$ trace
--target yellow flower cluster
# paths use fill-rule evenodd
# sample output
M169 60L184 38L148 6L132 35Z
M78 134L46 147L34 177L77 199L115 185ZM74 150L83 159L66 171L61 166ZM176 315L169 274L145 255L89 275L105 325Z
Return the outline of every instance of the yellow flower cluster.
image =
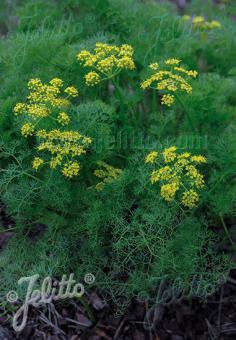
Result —
M89 86L94 86L98 84L99 82L100 84L101 79L100 75L96 72L92 71L88 73L85 76L86 84Z
M161 99L161 103L162 105L166 105L170 107L174 102L174 96L169 94L164 94Z
M206 157L199 155L192 155L188 152L178 153L175 145L171 147L167 148L160 155L155 151L153 151L146 156L145 163L158 163L161 165L159 169L151 171L150 180L152 184L159 182L161 183L161 189L160 194L163 199L169 202L173 200L176 196L177 192L180 192L182 204L189 208L194 208L199 200L199 196L196 190L203 188L205 184L203 176L197 169L197 164L202 164L207 162Z
M83 135L76 131L62 131L55 129L48 132L45 130L41 130L37 131L36 135L39 139L40 142L37 148L40 152L45 151L50 154L50 168L54 169L58 167L58 166L62 166L62 171L63 175L70 178L79 174L80 164L76 161L72 160L75 158L85 154L88 147L92 142L91 138L83 136Z
M40 157L35 157L32 163L32 165L33 169L38 170L38 168L42 165L43 165L44 162L43 159L39 158Z
M208 21L202 16L196 16L192 18L188 15L185 15L181 18L186 21L190 21L194 29L200 30L203 31L208 31L214 29L219 29L222 27L220 22L216 21L217 20Z
M70 122L70 118L67 113L63 112L60 112L58 115L57 120L60 124L64 126L64 125L68 125Z
M76 88L72 86L68 87L63 91L67 94L69 95L67 96L76 97L78 96L78 92Z
M80 166L78 162L74 161L68 161L70 162L66 162L63 167L62 172L65 177L72 178L73 176L77 176L79 172L80 168Z
M124 44L120 46L113 45L97 42L94 49L93 54L87 50L82 51L77 55L77 59L84 67L88 67L92 70L85 75L85 81L88 86L92 86L96 85L102 81L113 77L119 73L123 69L134 70L135 66L133 58L133 49L130 45Z
M118 179L122 172L122 170L117 168L115 168L102 161L97 162L97 163L101 168L94 171L94 175L99 178L103 180L96 185L96 189L99 191L103 189L106 184L111 183Z
M31 136L33 135L34 131L34 126L30 123L25 123L21 128L21 132L22 136L26 137Z
M68 107L70 105L70 101L65 97L61 96L63 92L68 95L74 97L78 96L78 90L72 86L71 87L67 87L64 91L62 89L63 85L63 81L59 78L55 78L50 81L48 85L42 83L40 79L31 79L28 83L28 89L31 91L27 98L29 102L25 103L17 103L14 109L16 115L20 114L24 114L33 120L36 120L47 117L54 113L56 111L62 108Z
M187 93L192 93L192 87L186 78L189 77L196 78L198 74L197 71L189 70L185 69L184 67L180 67L181 60L173 58L172 59L168 59L164 61L164 69L160 69L158 63L153 63L148 66L152 70L152 74L145 80L141 84L141 89L153 88L151 89L162 91L163 95L161 100L161 104L164 105L171 106L174 102L174 93L178 91L183 91Z
M156 159L158 155L158 152L157 151L153 151L151 152L146 156L145 163L154 163L154 162Z
M38 142L37 148L38 152L44 152L47 161L39 157L35 157L32 163L32 167L36 170L45 163L49 163L50 169L55 169L60 166L63 175L69 178L78 175L81 166L76 158L85 154L87 149L92 141L89 137L84 136L77 131L65 130L62 128L71 122L67 112L60 110L67 107L72 103L66 98L71 97L73 98L79 95L77 89L72 86L68 87L63 91L63 82L60 78L55 78L50 81L48 85L42 83L40 79L31 79L28 83L28 88L30 92L27 103L17 103L14 109L15 114L20 115L25 119L25 123L21 126L21 133L23 137L35 136ZM57 128L46 130L41 127L44 120L47 120L49 126L53 123ZM63 92L67 95L66 97L61 95Z
M192 189L189 190L184 192L182 196L182 203L187 207L192 208L196 206L199 200L199 196L197 192Z

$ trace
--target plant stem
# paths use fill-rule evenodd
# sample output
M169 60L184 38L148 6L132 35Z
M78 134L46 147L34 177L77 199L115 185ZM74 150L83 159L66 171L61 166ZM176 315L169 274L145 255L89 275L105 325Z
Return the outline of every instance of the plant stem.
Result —
M157 108L157 92L155 88L153 91L152 89L152 112L155 112Z
M36 180L41 182L42 184L43 182L44 181L28 173L23 171L22 174L24 174L24 175Z
M88 302L87 302L83 296L79 297L79 299L80 301L84 307L87 314L91 322L94 324L95 322L96 321L92 311L90 307Z
M184 103L180 97L176 94L175 95L175 96L180 105L185 113L188 119L189 124L192 130L192 131L196 132L196 130L194 126L193 122L190 115L189 116L188 111Z
M222 224L224 228L226 234L229 240L233 246L235 246L234 242L231 237L226 225L223 217L221 213L219 216Z
M7 229L3 229L1 226L0 228L0 233L3 233L11 231L16 229L16 227L9 228Z
M127 118L125 114L125 106L124 104L122 91L119 86L117 82L113 79L113 81L112 81L114 86L119 100L120 106L119 117L122 124L125 125L127 121Z
M225 173L216 181L214 185L210 190L208 193L211 193L220 182L226 178L224 177L228 177L226 176L230 175L230 173L226 173L228 172Z

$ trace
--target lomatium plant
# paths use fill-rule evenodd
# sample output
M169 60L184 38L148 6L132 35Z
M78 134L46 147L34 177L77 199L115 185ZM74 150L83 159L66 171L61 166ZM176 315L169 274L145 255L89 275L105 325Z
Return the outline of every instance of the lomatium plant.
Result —
M122 170L114 167L102 161L100 161L97 163L100 168L95 170L94 173L95 176L102 180L102 181L97 184L96 185L96 189L99 191L103 189L105 185L113 182L117 180L121 176L122 172Z
M1 293L0 302L7 314L14 309L4 298L10 290L18 290L20 300L24 299L24 289L18 289L17 282L21 277L39 273L41 277L59 277L72 271L77 282L81 282L86 272L96 275L96 281L86 289L95 290L117 306L117 313L122 316L130 301L142 299L149 307L156 303L159 289L164 292L160 298L165 304L166 291L170 292L178 283L178 296L205 297L221 285L229 270L233 267L220 249L235 250L234 227L236 220L236 152L235 89L236 29L228 5L223 12L216 4L211 7L211 1L193 1L185 8L191 16L186 21L162 1L144 0L128 0L34 1L11 1L12 6L1 6L1 2L0 32L4 32L4 39L0 39L1 52L0 177L1 207L12 222L8 229L4 222L2 232L11 231L12 236L0 253L0 279ZM153 147L145 158L142 148L155 143L168 146L163 148ZM10 25L4 7L10 15L19 17L19 25ZM83 82L83 103L79 104L79 88L71 86ZM86 296L83 308L89 320L94 321L88 310L88 302ZM209 14L224 24L224 33L218 22L207 19ZM25 89L25 79L29 80L26 98L21 95ZM192 10L204 14L206 19L193 15ZM184 151L172 145L190 145ZM43 26L42 17L47 17L47 28ZM152 64L145 68L148 59ZM59 73L62 79L53 78ZM212 165L208 169L207 158ZM215 238L215 229L220 231ZM21 45L23 54L18 52ZM220 247L215 243L218 238Z
M126 44L119 46L113 45L97 42L93 52L86 50L81 51L77 56L78 61L85 67L91 70L85 75L85 81L88 86L94 86L105 80L113 78L120 73L123 69L130 70L134 70L135 66L133 58L133 49L130 45Z
M141 84L141 88L145 90L149 88L160 91L162 95L161 104L166 105L170 107L174 102L176 96L178 99L178 93L182 92L191 93L192 91L192 87L189 81L189 78L196 78L198 74L198 71L188 70L181 66L181 60L173 58L164 61L163 67L160 67L158 63L153 63L149 65L151 71L151 75L145 80Z
M72 86L63 89L63 80L54 77L48 84L43 84L40 79L31 79L28 83L28 88L30 92L25 103L17 103L14 109L15 114L22 117L23 123L21 130L22 136L27 137L32 136L36 137L37 143L37 149L39 153L43 153L44 157L35 157L32 163L32 167L36 170L44 164L48 163L51 169L55 169L60 166L62 174L66 177L70 178L79 174L80 166L79 157L85 154L88 147L91 142L91 138L84 136L77 131L68 129L71 119L68 111L71 104L70 99L78 96L78 92L76 88ZM48 126L53 126L49 130Z
M199 196L198 191L204 187L205 183L203 175L198 171L197 166L200 164L208 162L205 157L200 155L192 155L188 152L178 153L176 145L171 147L167 148L160 154L156 151L153 151L146 156L145 163L157 165L160 167L152 171L150 177L151 184L160 183L161 187L160 194L163 199L168 202L178 199L177 196L180 196L181 203L186 207L191 208L195 207L199 200Z

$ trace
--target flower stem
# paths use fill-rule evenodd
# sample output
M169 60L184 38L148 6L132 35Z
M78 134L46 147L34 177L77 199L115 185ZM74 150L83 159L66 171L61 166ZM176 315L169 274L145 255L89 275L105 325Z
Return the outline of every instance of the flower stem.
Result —
M154 90L152 90L152 112L155 112L157 109L157 93L156 89Z
M118 84L114 79L113 81L112 81L116 91L119 101L120 104L119 117L122 124L125 125L127 120L126 118L125 111L125 107L123 97L122 91Z
M86 312L91 322L94 324L95 322L96 321L92 311L89 304L84 297L85 296L82 296L78 298L79 300L82 304L83 305Z
M2 227L0 227L0 233L5 233L16 229L16 227L12 227L7 229L5 229Z
M226 225L223 217L221 213L219 216L223 227L227 236L229 240L233 246L233 247L235 246L234 242L231 237L227 227Z
M181 98L176 94L175 95L175 96L178 102L182 108L184 112L185 112L188 119L189 124L192 130L192 131L196 132L196 129L194 125L190 115L189 116L188 110L185 105Z
M28 173L24 171L22 171L22 174L29 177L42 183L44 182L44 181Z

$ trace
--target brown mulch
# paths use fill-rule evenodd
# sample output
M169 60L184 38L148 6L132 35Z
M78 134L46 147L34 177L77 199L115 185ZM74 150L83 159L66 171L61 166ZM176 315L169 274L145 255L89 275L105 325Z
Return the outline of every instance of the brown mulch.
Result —
M217 293L210 297L205 304L196 298L191 301L184 300L180 302L173 303L167 306L157 305L151 308L144 302L133 301L124 316L117 315L115 311L115 306L108 305L94 292L86 297L90 305L94 319L94 323L78 301L74 300L62 302L54 304L49 304L41 308L30 310L28 321L26 326L22 332L18 333L13 332L9 320L5 317L0 317L0 340L17 339L46 339L55 340L59 339L82 340L100 340L104 339L109 340L113 339L120 340L143 340L147 339L154 340L174 340L189 339L193 340L236 339L236 284L231 280L225 283ZM236 280L236 271L232 271L231 277Z

